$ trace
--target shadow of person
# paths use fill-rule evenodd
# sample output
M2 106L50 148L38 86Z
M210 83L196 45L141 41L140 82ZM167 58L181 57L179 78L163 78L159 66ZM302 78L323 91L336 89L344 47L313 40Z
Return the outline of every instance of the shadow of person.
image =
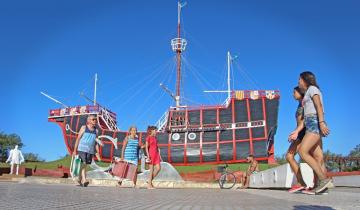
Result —
M311 209L326 210L335 210L334 208L327 206L311 205L295 205L294 208L294 210L298 210Z

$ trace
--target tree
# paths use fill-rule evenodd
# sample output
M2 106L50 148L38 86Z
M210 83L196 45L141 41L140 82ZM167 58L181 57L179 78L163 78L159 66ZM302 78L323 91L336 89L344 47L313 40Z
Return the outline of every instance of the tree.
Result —
M350 166L352 171L356 171L360 170L360 160L359 162L360 154L360 144L358 144L354 149L350 151L349 156L351 158L357 158L353 160L351 162L350 160L349 166Z
M285 157L285 154L283 154L279 156L278 155L276 156L275 157L276 162L281 165L287 163L287 161Z
M23 144L20 137L16 134L5 134L4 132L0 132L0 161L5 161L7 157L7 152L11 149L13 149L15 145L18 145L20 149L23 145Z
M360 157L360 144L358 144L354 149L350 151L349 156L350 157Z
M29 152L30 153L24 153L24 157L25 161L41 162L45 160L41 158L40 158L38 154L33 153Z
M338 162L333 159L337 157L340 158L342 157L342 155L334 153L328 150L326 150L323 154L326 161L325 163L327 170L332 171L342 171L342 167L341 162Z

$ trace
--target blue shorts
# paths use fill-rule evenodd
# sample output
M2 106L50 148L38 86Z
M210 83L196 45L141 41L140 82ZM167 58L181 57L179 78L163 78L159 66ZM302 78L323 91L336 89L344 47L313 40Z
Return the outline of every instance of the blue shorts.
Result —
M317 115L306 115L304 118L304 122L306 129L306 133L312 133L317 134L322 136L322 132L321 134L318 118Z

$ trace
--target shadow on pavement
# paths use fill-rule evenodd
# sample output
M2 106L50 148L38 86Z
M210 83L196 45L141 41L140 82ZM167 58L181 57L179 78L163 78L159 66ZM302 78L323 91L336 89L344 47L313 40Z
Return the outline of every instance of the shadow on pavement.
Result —
M326 206L312 205L295 205L294 208L294 210L299 210L312 209L327 210L335 210L334 208Z

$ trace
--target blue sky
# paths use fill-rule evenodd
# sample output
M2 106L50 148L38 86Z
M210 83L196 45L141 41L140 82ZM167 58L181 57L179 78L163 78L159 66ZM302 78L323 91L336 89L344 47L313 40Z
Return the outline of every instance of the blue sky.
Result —
M125 1L36 1L0 1L0 79L1 113L0 130L9 133L18 133L25 145L22 151L37 153L47 160L53 160L67 154L61 131L57 125L47 122L48 110L59 106L38 93L43 90L68 105L87 104L78 94L82 91L92 98L93 78L95 73L99 74L98 93L98 102L117 113L120 129L127 129L132 123L143 129L149 124L154 124L173 101L158 86L163 81L171 90L175 90L174 54L171 50L170 40L176 36L177 0L141 1L137 0ZM297 83L299 73L309 69L316 74L323 94L327 122L332 134L324 140L324 148L336 153L346 154L360 142L358 137L360 110L356 107L359 102L360 14L358 1L287 1L283 0L265 1L256 0L240 1L233 0L189 1L183 12L183 35L188 41L185 57L183 91L188 104L200 104L221 103L225 96L204 94L203 89L225 89L226 54L228 50L239 58L234 62L234 89L278 89L281 93L278 130L275 147L277 156L285 153L288 146L287 136L295 126L294 113L297 104L292 98L292 89Z

